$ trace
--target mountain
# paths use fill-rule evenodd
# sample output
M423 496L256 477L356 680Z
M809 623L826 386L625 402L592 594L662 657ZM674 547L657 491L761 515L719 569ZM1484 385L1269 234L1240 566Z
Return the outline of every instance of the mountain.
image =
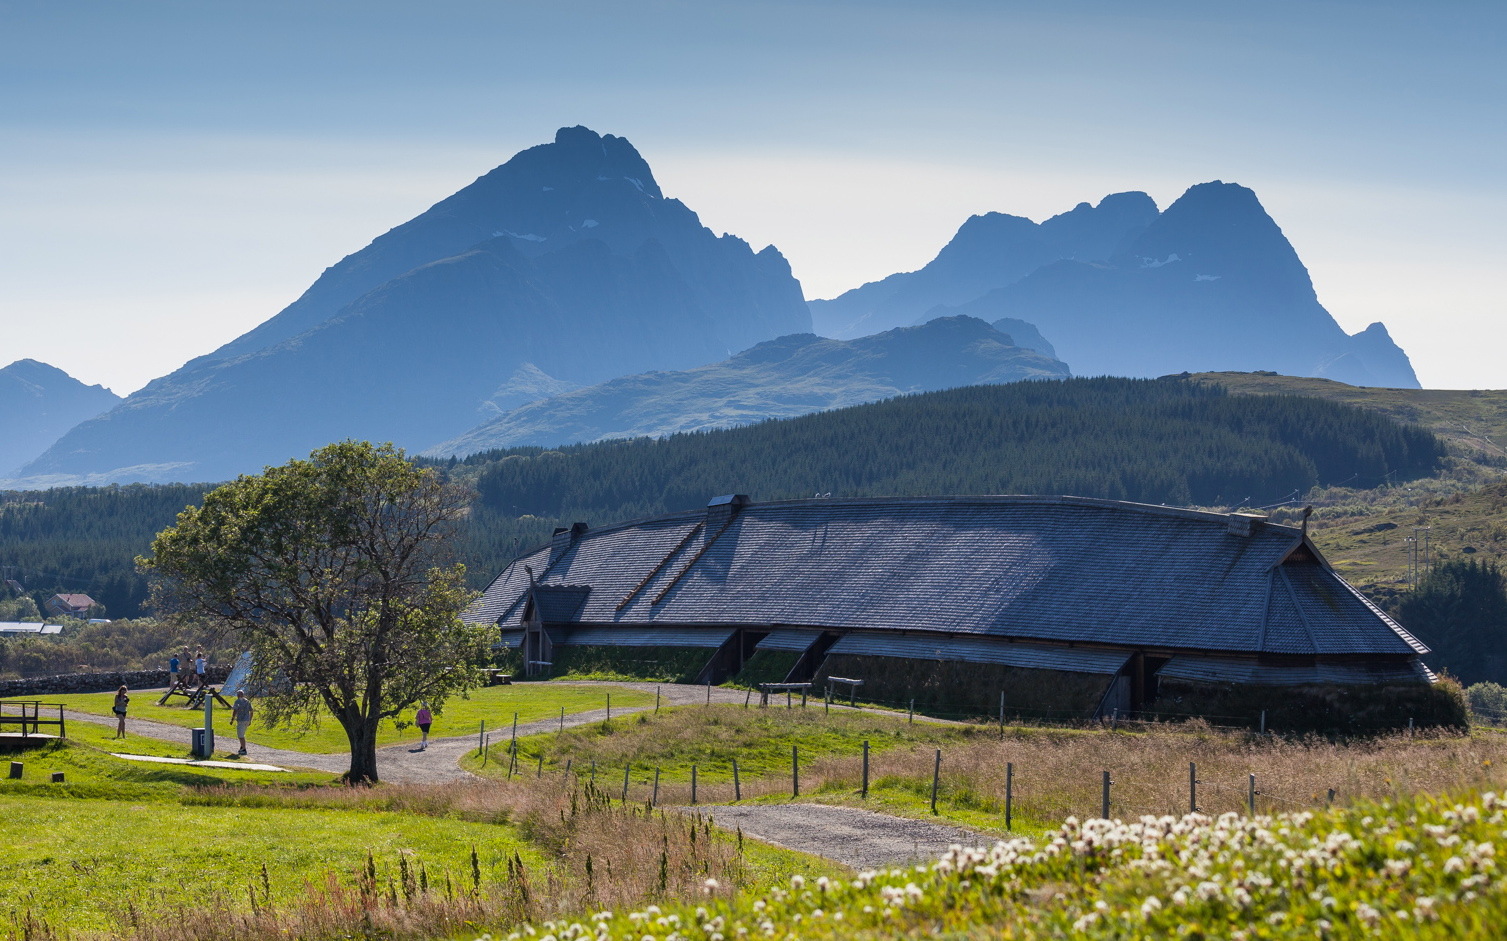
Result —
M918 271L902 273L851 290L834 299L809 301L816 331L825 336L848 338L915 323L939 305L955 306L972 300L993 289L1020 280L1046 264L1065 259L1104 261L1123 249L1159 215L1154 201L1142 192L1107 195L1096 207L1085 203L1038 224L1026 218L993 212L969 218L933 261Z
M1146 377L1185 371L1275 371L1289 375L1321 377L1360 386L1420 387L1408 359L1379 322L1352 336L1345 333L1318 301L1306 267L1250 189L1217 181L1194 186L1160 214L1143 194L1120 194L1037 225L1011 217L974 217L926 269L864 286L831 301L811 303L818 330L841 336L848 323L960 313L992 321L1007 317L1030 321L1051 338L1059 355L1081 375L1105 374ZM1066 219L1077 216L1076 239L1049 240ZM1039 261L1052 246L1065 246L1057 258Z
M784 259L772 245L757 253L739 238L711 233L688 207L663 195L648 165L627 140L578 127L559 130L553 143L531 148L330 268L296 302L245 335L153 382L102 417L83 423L22 471L23 477L56 483L74 479L133 481L220 480L294 458L334 439L372 439L416 449L462 433L487 417L548 392L653 369L677 369L715 361L762 340L811 329L801 290Z
M39 454L76 424L108 410L121 401L120 397L100 385L85 385L58 368L30 359L21 359L0 370L0 473L12 471Z
M977 318L949 317L846 342L800 333L761 343L727 360L685 371L650 373L616 379L521 406L425 452L428 456L445 457L521 445L543 446L729 427L870 402L902 394L971 385L1069 376L1068 367L1053 358L1016 345L1010 337ZM1028 323L1019 325L1034 334Z

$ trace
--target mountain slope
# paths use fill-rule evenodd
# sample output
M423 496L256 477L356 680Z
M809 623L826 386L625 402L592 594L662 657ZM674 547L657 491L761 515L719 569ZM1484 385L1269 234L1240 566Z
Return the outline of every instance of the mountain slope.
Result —
M685 205L663 196L647 165L626 140L568 127L552 143L531 149L332 267L292 305L256 329L142 389L112 412L76 428L22 472L57 484L70 476L150 481L223 479L297 456L334 439L365 438L419 448L463 432L514 399L521 376L533 388L577 386L647 369L682 368L716 360L761 340L809 329L809 315L787 263L772 246L756 254L737 237L713 235Z
M958 255L955 246L977 244L982 216L968 221L953 242L924 270L877 283L891 292L879 298L873 284L829 302L811 303L819 328L844 329L832 316L839 309L852 320L851 304L863 299L871 318L964 314L991 321L1009 316L1036 324L1077 373L1148 377L1184 371L1271 370L1293 375L1325 377L1356 385L1416 388L1420 386L1407 358L1379 323L1348 337L1318 301L1305 266L1250 189L1218 181L1194 186L1161 214L1146 202L1125 203L1132 193L1108 198L1091 212L1084 206L1032 229L1028 220L1016 220L1009 228L1037 254L1001 248L1003 240L995 239L992 253L970 252L968 265L942 261ZM1051 244L1075 247L1022 272L1050 246L1042 230L1072 216L1080 216L1078 231L1097 233L1097 241L1067 240ZM1112 227L1103 213L1112 198L1140 212L1119 211ZM993 288L977 292L978 285L992 278Z
M108 410L122 399L100 385L85 385L58 368L30 359L21 359L0 370L0 473L10 472L35 457L76 424Z
M621 378L524 405L424 453L441 457L521 445L552 445L622 437L654 436L732 426L870 402L901 394L967 385L1068 376L1068 368L1056 360L1013 344L1010 337L974 318L952 317L850 341L824 339L811 334L793 335L762 343L725 361L681 372L657 372Z
M915 323L938 305L958 305L973 299L992 289L1015 282L1045 264L1064 259L1104 261L1123 248L1158 215L1154 201L1142 192L1107 195L1096 207L1085 203L1038 224L1022 217L993 212L969 218L933 261L918 271L902 273L855 288L834 299L809 301L816 331L829 337L848 338Z

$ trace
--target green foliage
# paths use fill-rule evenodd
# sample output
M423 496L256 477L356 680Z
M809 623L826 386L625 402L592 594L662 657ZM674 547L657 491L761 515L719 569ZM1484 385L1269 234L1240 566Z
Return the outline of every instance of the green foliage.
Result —
M342 725L350 741L352 781L376 780L375 745L379 720L395 717L421 699L438 703L473 686L490 631L462 622L457 615L473 595L463 587L464 566L441 566L452 524L463 511L462 495L431 471L418 469L393 446L343 441L258 475L241 477L206 494L202 507L190 507L152 542L153 556L139 563L158 578L159 599L166 606L201 617L218 619L242 636L253 652L264 717L285 721L316 716L323 707Z
M1435 566L1420 582L1415 590L1399 600L1396 618L1434 651L1427 658L1432 668L1446 670L1466 684L1488 681L1507 681L1507 580L1495 563L1468 559L1452 559Z
M0 621L29 622L37 622L42 620L39 609L35 600L27 595L19 595L11 598L0 598Z
M198 484L136 485L56 488L43 491L0 491L0 539L5 565L4 577L19 581L38 604L55 593L85 592L100 603L110 617L133 618L143 615L149 592L148 578L135 570L134 558L144 550L156 533L168 525L187 504L199 501L211 485Z
M231 662L237 650L200 623L180 623L148 618L94 624L66 619L61 633L49 635L24 634L0 637L0 676L25 678L77 672L100 672L166 669L168 659L183 648L204 649L212 662Z
M1495 726L1507 723L1507 687L1489 681L1474 684L1465 689L1465 693L1473 719L1481 723Z

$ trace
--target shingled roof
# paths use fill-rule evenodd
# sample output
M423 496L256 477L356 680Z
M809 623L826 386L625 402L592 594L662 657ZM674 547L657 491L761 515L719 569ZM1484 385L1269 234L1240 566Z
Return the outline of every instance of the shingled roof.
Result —
M665 627L769 626L957 635L1131 649L1309 656L1394 656L1413 660L1428 649L1336 575L1301 530L1257 518L1084 498L987 496L795 501L744 505L726 498L707 509L587 530L580 526L508 566L465 616L519 630L531 595L539 597L541 620L582 626Z

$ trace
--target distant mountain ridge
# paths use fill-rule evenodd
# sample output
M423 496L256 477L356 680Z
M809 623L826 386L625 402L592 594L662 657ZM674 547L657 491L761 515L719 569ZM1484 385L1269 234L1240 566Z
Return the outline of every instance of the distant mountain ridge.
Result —
M12 472L39 454L76 424L108 410L122 399L101 385L86 385L56 367L31 359L21 359L0 370L0 474Z
M756 254L742 239L712 234L680 201L665 198L646 162L626 140L579 127L560 129L553 143L531 148L330 268L290 307L245 335L149 384L108 414L82 424L21 471L26 478L49 480L187 481L224 479L303 455L328 441L351 438L391 441L414 450L458 434L518 401L519 388L565 388L646 370L683 368L715 361L770 337L811 330L803 295L784 258L771 246Z
M731 427L763 420L791 417L884 399L901 394L1033 378L1065 378L1071 374L1062 362L1015 344L1008 335L973 317L950 317L849 341L826 339L807 333L765 341L725 361L684 371L650 373L620 378L523 405L424 452L429 457L447 457L522 445L545 446Z
M1329 378L1355 385L1419 388L1409 360L1379 323L1348 336L1318 301L1306 268L1251 189L1218 181L1194 186L1162 213L1144 193L1119 193L1040 223L995 213L972 217L927 267L862 286L831 300L809 302L818 332L829 335L948 314L965 314L992 321L1008 316L1035 324L1077 374L1147 377L1184 371L1272 370L1286 374Z

